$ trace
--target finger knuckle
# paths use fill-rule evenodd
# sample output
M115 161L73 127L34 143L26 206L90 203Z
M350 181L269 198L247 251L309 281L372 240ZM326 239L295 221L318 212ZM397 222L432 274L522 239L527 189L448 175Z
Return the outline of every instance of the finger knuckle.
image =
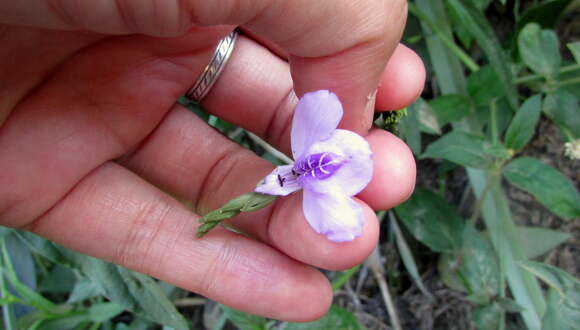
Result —
M212 202L216 200L216 196L228 196L231 189L232 188L225 185L226 182L231 182L230 178L237 173L235 169L239 167L240 163L247 162L248 158L251 154L250 152L236 145L232 145L232 147L223 150L220 155L215 158L212 165L207 172L205 179L201 185L199 191L197 198L194 204L197 211L203 214L211 208Z
M149 35L169 37L181 35L187 31L191 25L192 20L190 2L186 0L152 0L146 1L124 0L111 0L115 3L113 7L119 20L126 30L136 33L141 33Z
M151 273L156 273L156 268L160 268L164 259L165 249L158 249L153 246L158 240L156 239L160 234L169 216L171 208L166 201L160 200L142 205L135 214L130 217L129 223L125 230L121 236L120 242L113 255L112 262L139 271Z
M232 264L235 259L236 254L234 250L231 246L230 242L223 240L218 247L214 249L215 253L214 257L210 259L211 261L207 264L197 288L195 291L207 296L213 296L218 295L219 288L218 285L223 279L223 274L231 272Z

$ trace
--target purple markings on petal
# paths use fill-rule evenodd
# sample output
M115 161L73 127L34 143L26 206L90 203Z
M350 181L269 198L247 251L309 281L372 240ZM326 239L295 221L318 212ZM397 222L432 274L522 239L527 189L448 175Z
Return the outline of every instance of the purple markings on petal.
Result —
M297 105L292 124L291 137L292 153L296 162L291 165L280 166L273 170L254 190L259 193L284 196L303 188L303 211L308 222L316 232L324 235L330 240L336 242L351 241L362 234L364 223L364 216L361 206L351 197L359 193L371 181L373 170L372 151L367 141L358 134L337 128L343 114L342 106L337 96L329 91L323 90L305 94Z
M323 153L311 154L306 157L301 159L296 162L293 168L294 173L302 180L307 179L314 179L323 180L328 178L334 174L344 163L343 159L337 155L329 152L325 152Z
M336 155L343 160L340 170L335 171L333 175L324 180L302 180L303 188L315 191L319 193L329 193L342 194L348 196L354 196L364 189L371 180L373 170L372 151L367 141L357 134L346 130L337 129L333 133L330 138L316 143L311 146L306 154L313 155L323 153L328 153Z

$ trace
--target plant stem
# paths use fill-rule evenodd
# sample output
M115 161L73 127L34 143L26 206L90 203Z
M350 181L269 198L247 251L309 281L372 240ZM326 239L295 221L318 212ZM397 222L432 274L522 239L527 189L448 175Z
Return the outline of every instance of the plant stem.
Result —
M360 269L360 265L358 265L354 267L342 272L334 279L333 280L331 284L333 291L337 291L339 289Z
M472 215L469 220L469 221L474 227L481 213L481 209L490 190L495 185L499 178L499 174L494 172L494 175L490 175L487 180L485 186L477 200L473 211Z
M428 16L413 3L409 1L408 5L409 11L418 18L429 27L450 50L457 56L470 71L475 72L479 71L480 69L479 65L473 61L471 57L462 49L450 38L445 35L442 31L440 27L433 22Z
M5 330L16 330L16 322L12 304L3 304L2 307L2 317ZM0 298L9 298L10 294L6 285L4 275L3 273L0 273ZM2 239L2 245L4 242Z
M248 137L263 148L281 161L286 164L292 164L293 160L284 154L276 149L259 137L252 133L248 131L246 131Z
M537 80L544 78L542 75L536 74L532 74L530 75L526 75L515 79L513 83L520 84L525 83ZM573 64L571 65L566 66L562 67L559 71L559 74L561 74L573 71L580 69L580 64Z
M380 291L387 309L391 322L393 329L398 330L402 330L398 315L393 301L389 291L387 282L385 276L384 269L380 259L380 253L378 247L376 247L369 258L368 257L367 263L373 274L379 286Z
M498 123L497 122L497 99L495 98L491 101L490 106L490 130L492 142L494 145L499 143Z
M558 87L562 87L576 84L580 83L580 77L577 77L569 79L560 81L557 84Z

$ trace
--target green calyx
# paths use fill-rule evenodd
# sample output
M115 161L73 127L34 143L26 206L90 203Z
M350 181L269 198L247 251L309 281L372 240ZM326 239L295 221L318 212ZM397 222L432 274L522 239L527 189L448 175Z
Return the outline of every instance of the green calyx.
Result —
M223 221L233 217L242 212L251 212L259 210L271 204L278 196L251 192L239 196L231 200L220 208L210 212L198 220L201 224L198 228L196 236L200 239L202 237Z

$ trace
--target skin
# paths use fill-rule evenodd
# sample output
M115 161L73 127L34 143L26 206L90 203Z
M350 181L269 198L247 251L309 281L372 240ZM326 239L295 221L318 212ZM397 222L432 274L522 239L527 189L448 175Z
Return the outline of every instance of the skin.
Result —
M140 271L244 311L282 320L309 321L324 315L333 297L328 281L315 267L335 270L348 268L363 261L377 244L379 227L373 209L390 208L404 201L414 189L415 165L409 149L396 137L380 130L369 131L375 95L380 109L398 109L413 102L422 89L425 75L423 65L415 53L398 44L407 14L404 0L316 1L217 0L213 1L72 1L0 1L0 165L0 224L29 230L78 251ZM289 126L298 95L317 89L332 89L344 103L345 117L340 126L365 135L375 154L375 177L358 197L367 217L364 234L352 242L336 244L313 232L302 216L300 193L281 199L267 209L237 217L232 223L254 239L217 228L201 240L195 237L198 216L180 202L186 201L200 215L251 189L273 166L222 136L188 111L174 102L192 85L210 59L216 43L237 24L254 37L241 37L222 75L202 103L209 112L254 132L282 151L289 153Z

